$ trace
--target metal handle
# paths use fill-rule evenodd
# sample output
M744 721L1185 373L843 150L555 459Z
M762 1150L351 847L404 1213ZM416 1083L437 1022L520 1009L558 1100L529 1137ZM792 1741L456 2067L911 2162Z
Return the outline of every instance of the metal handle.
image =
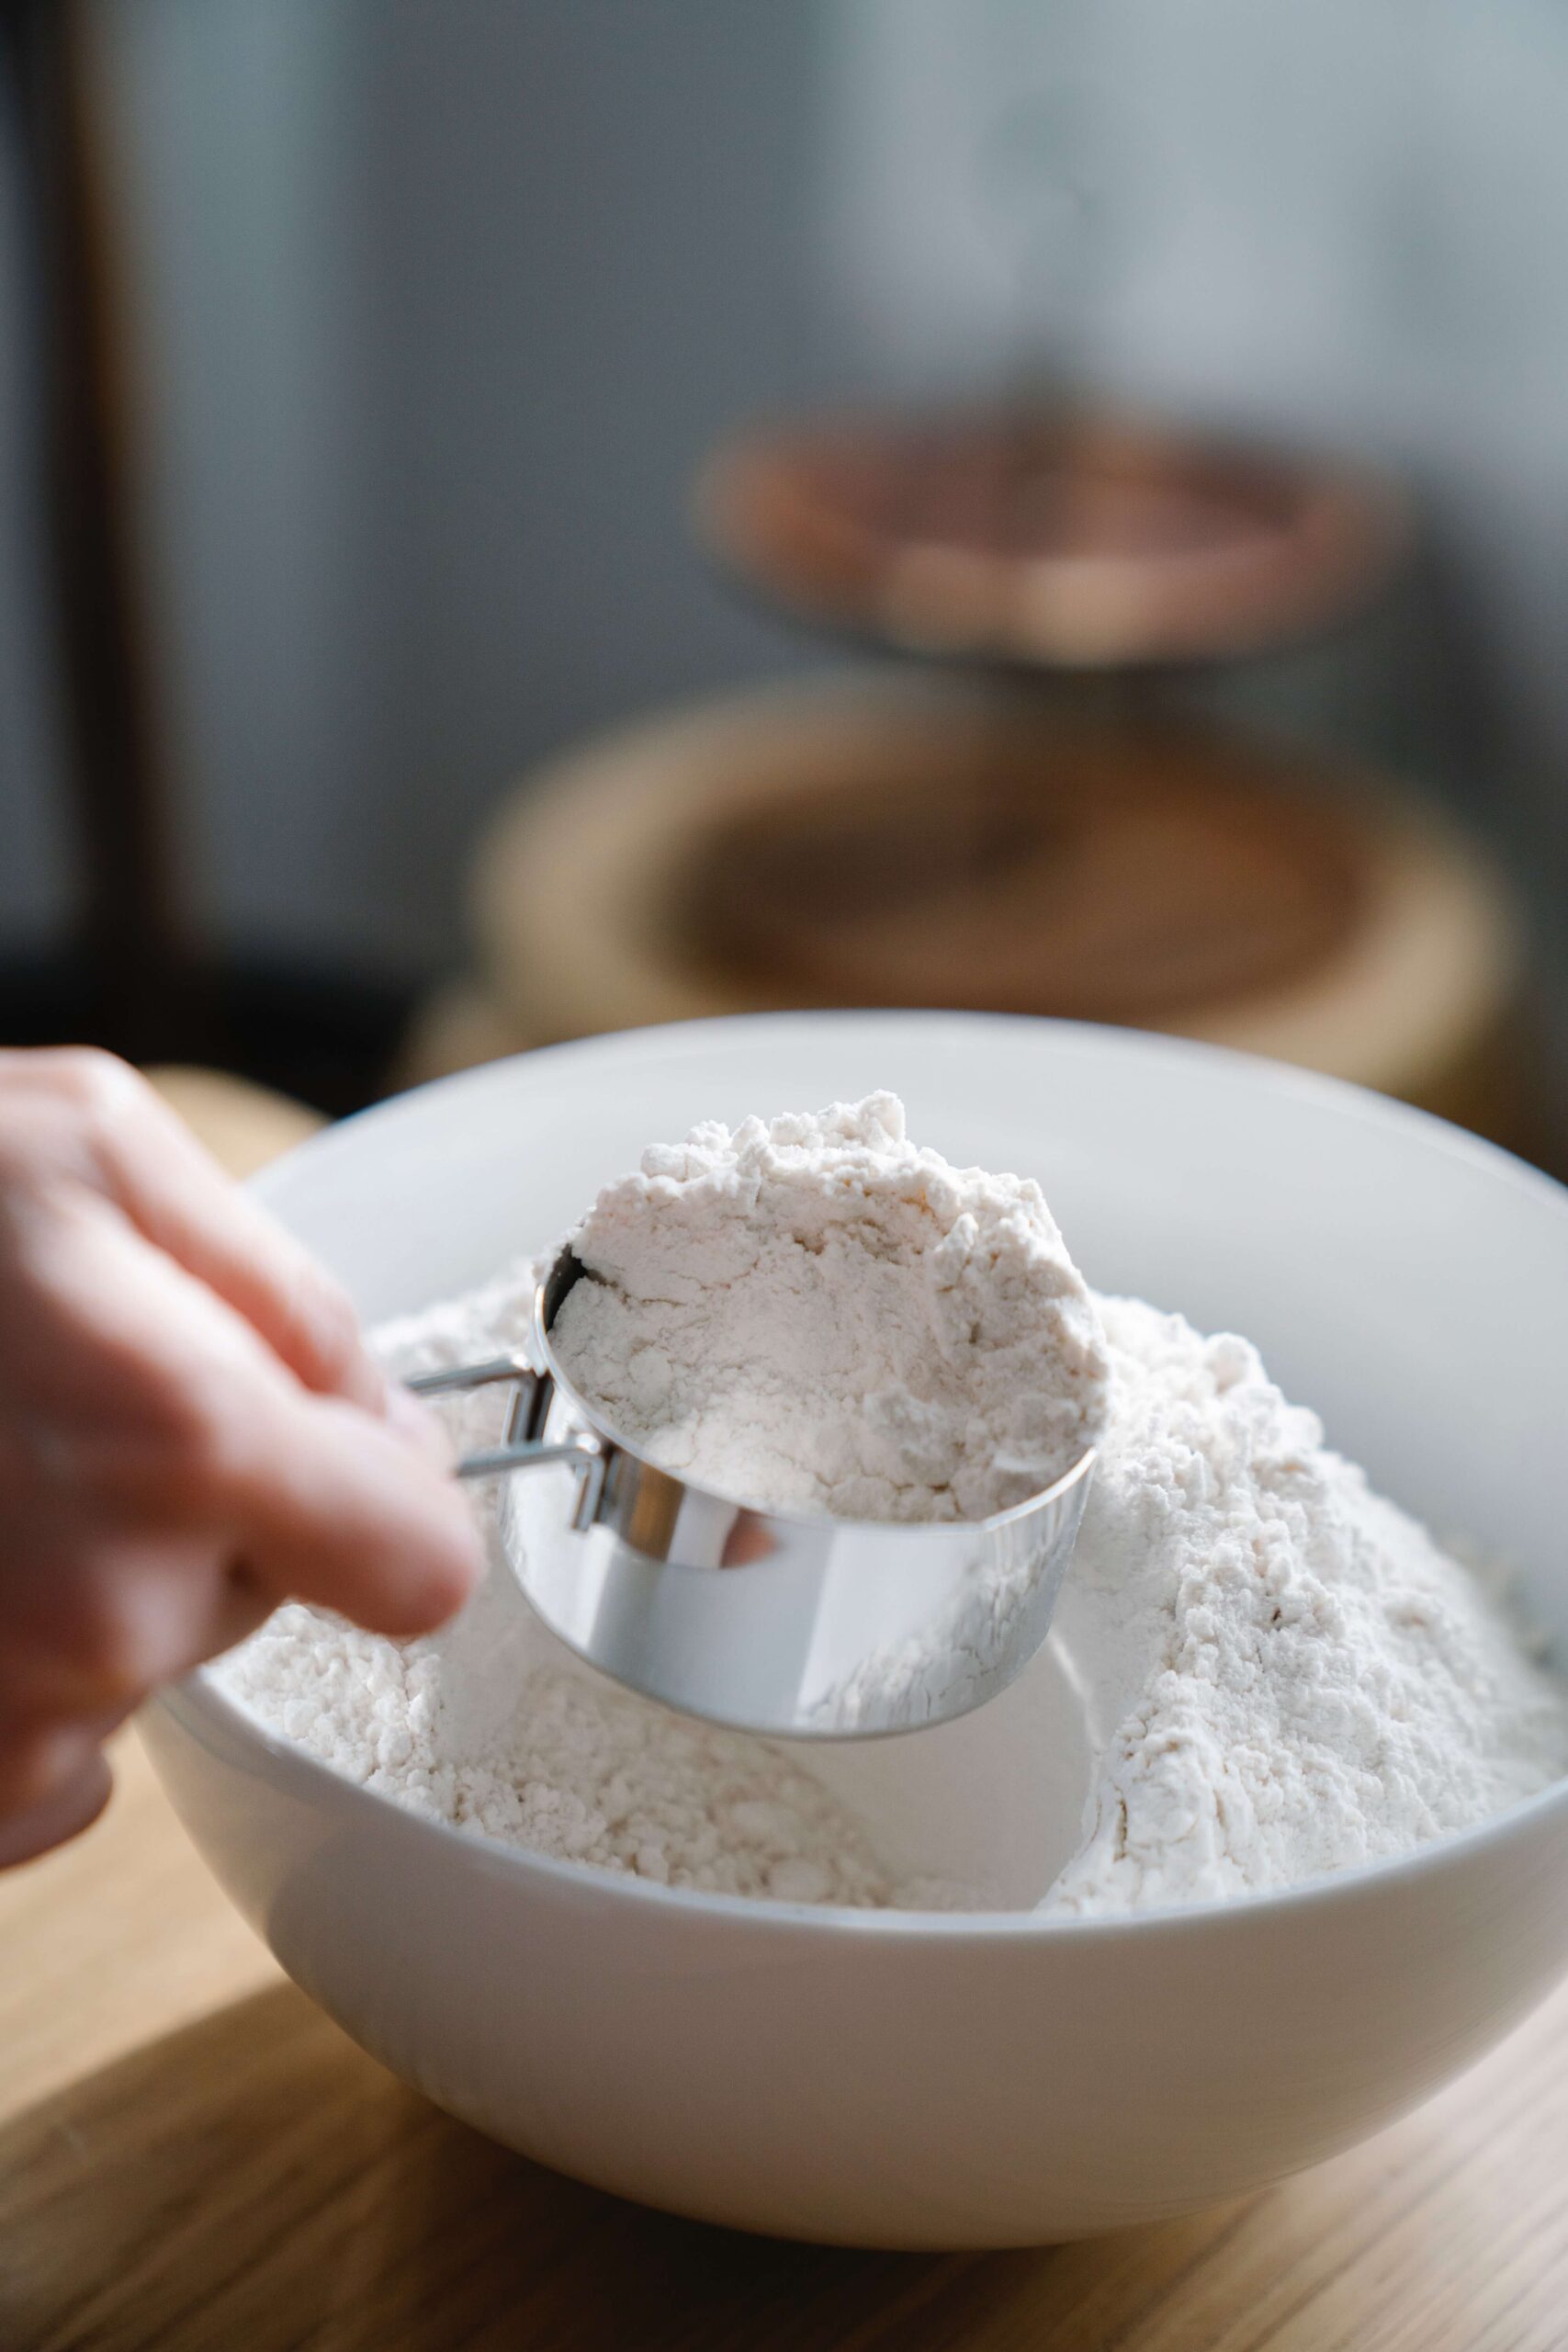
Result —
M549 1374L540 1374L525 1358L504 1356L413 1376L405 1385L420 1396L463 1393L489 1385L513 1385L514 1389L502 1445L464 1455L454 1466L459 1479L476 1479L557 1463L571 1465L577 1477L577 1497L571 1524L580 1531L592 1525L602 1496L607 1451L597 1436L585 1430L561 1442L545 1442L539 1438L555 1386Z

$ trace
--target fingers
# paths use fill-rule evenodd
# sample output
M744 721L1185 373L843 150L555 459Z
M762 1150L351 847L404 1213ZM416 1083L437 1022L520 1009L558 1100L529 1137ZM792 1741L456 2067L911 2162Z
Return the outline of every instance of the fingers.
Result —
M254 1555L240 1563L197 1559L191 1541L116 1547L65 1579L51 1626L19 1624L0 1665L0 1868L42 1852L87 1827L107 1801L111 1781L99 1747L147 1692L244 1638L283 1597L295 1596L339 1610L378 1631L405 1636L430 1630L463 1602L480 1570L479 1541L460 1490L391 1431L338 1400L288 1400L288 1478L240 1476L226 1502L254 1532Z
M130 1679L145 1685L185 1668L216 1636L198 1614L188 1642L179 1630L214 1561L245 1560L263 1597L308 1599L348 1614L373 1630L406 1634L429 1630L459 1606L479 1572L480 1543L465 1495L445 1470L441 1436L410 1399L394 1419L374 1417L341 1397L313 1395L287 1374L248 1324L103 1206L87 1205L34 1233L29 1261L36 1362L28 1386L35 1434L29 1510L34 1555L78 1563L87 1649L131 1661ZM48 1580L22 1577L10 1621L51 1609ZM155 1552L163 1567L138 1564Z
M108 1792L100 1742L146 1692L237 1642L285 1598L312 1601L393 1636L428 1632L461 1605L482 1570L482 1544L465 1494L450 1476L439 1425L368 1361L342 1293L243 1195L234 1191L133 1074L103 1057L0 1057L0 1862L40 1850L88 1824Z
M345 1291L255 1201L228 1180L187 1130L148 1091L145 1118L126 1122L111 1157L120 1204L143 1234L240 1313L303 1385L313 1391L341 1396L372 1412L383 1409L387 1392L385 1378L364 1345L356 1317Z
M261 1444L249 1465L236 1464L230 1480L239 1537L258 1582L276 1599L296 1598L333 1609L372 1631L404 1636L428 1632L452 1615L470 1593L483 1567L483 1546L467 1496L434 1464L423 1439L413 1442L335 1399L281 1396L261 1427Z
M364 1345L352 1305L339 1284L250 1196L230 1181L185 1125L129 1066L85 1048L31 1057L31 1082L51 1087L70 1101L103 1189L142 1234L241 1314L303 1385L315 1392L341 1395L374 1412L384 1408L387 1384Z
M209 1538L163 1538L111 1544L73 1561L37 1560L32 1585L48 1590L48 1600L15 1595L9 1614L7 1653L0 1672L0 1718L9 1703L35 1720L46 1717L64 1723L119 1718L153 1690L234 1645L263 1623L276 1599L248 1564L226 1563Z

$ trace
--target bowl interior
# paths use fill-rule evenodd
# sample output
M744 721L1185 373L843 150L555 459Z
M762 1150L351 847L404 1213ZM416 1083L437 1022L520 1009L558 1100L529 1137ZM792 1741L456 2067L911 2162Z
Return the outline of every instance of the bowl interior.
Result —
M1288 1394L1322 1414L1331 1440L1431 1526L1517 1564L1524 1605L1562 1652L1568 1651L1568 1454L1561 1428L1568 1375L1568 1192L1421 1114L1280 1067L1168 1039L1043 1022L956 1014L813 1013L737 1019L593 1040L501 1063L417 1091L323 1135L265 1173L257 1189L344 1279L367 1319L405 1312L487 1277L509 1256L554 1245L607 1180L632 1166L646 1143L678 1138L696 1121L807 1108L889 1086L906 1100L912 1136L956 1161L1036 1175L1087 1277L1100 1291L1132 1293L1254 1340ZM920 1819L924 1868L973 1835L965 1809L998 1761L989 1746L1035 1737L1000 1702L965 1726L845 1758L843 1770L888 1818L895 1845ZM996 1858L1012 1901L1030 1901L1070 1848L1089 1765L1079 1728L1061 1705L1055 1770L1024 1781L1057 1792L1043 1812L1014 1823ZM953 1774L936 1747L963 1733L975 1769Z

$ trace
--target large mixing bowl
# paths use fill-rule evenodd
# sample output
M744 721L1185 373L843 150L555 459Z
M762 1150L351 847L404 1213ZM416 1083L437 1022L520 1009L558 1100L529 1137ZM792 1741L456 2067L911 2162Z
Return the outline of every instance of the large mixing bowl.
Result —
M180 1814L212 1870L293 1977L371 2052L444 2107L547 2165L656 2205L757 2230L871 2245L950 2248L1038 2242L1163 2216L1255 2188L1372 2132L1468 2064L1524 2015L1568 1962L1568 1784L1410 1857L1278 1895L1105 1922L842 1912L669 1891L520 1853L412 1816L263 1733L201 1672L151 1710L145 1735ZM512 1251L549 1242L649 1139L677 1136L695 1119L808 1106L888 1085L905 1094L914 1133L956 1159L1038 1175L1089 1279L1254 1336L1288 1392L1323 1410L1332 1437L1439 1530L1464 1530L1520 1562L1527 1605L1568 1651L1568 1193L1419 1114L1287 1069L1174 1041L989 1016L816 1014L707 1023L567 1046L434 1085L308 1143L263 1180L265 1197L344 1275L369 1317L407 1309L480 1278ZM1030 1775L987 1766L985 1740L1010 1737L1006 1700L971 1719L975 1741L954 1766L954 1820L1027 1822Z

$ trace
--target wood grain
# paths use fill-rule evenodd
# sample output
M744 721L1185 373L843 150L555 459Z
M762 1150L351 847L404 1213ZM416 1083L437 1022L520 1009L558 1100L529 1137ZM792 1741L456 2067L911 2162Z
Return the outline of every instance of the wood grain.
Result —
M105 1821L71 1849L0 1879L0 2339L4 2352L1562 2352L1568 2340L1568 1993L1559 1996L1466 2080L1368 2147L1247 2203L1178 2223L1032 2253L946 2257L861 2255L773 2244L658 2216L547 2174L445 2118L361 2053L278 1973L195 1859L133 1741L118 1755L120 1788Z

